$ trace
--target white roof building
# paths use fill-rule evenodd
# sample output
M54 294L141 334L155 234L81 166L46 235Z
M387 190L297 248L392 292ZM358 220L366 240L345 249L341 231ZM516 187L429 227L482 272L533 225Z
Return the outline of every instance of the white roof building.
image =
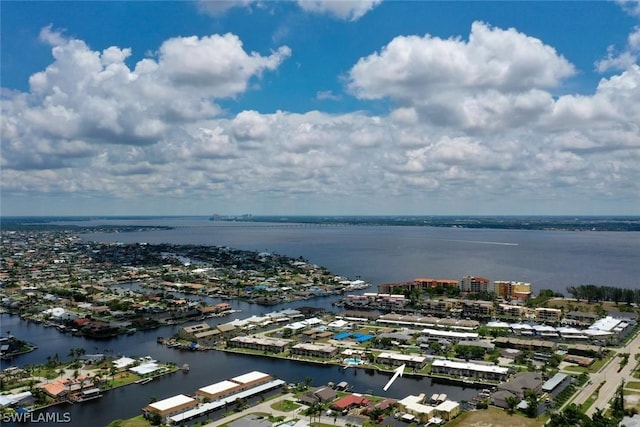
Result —
M435 411L435 407L428 405L422 404L423 396L410 395L397 402L400 406L405 408L407 412L411 413L413 415L423 415L429 418L431 414Z
M493 365L487 365L468 362L458 362L454 361L437 359L433 361L432 366L435 367L441 367L464 370L492 373L507 375L510 368Z
M232 378L231 381L241 384L245 384L252 383L259 380L267 380L271 378L271 376L265 373L257 371L254 371Z
M215 395L237 388L239 385L238 383L227 380L222 381L218 382L205 387L200 388L198 391L204 393L202 394Z
M439 330L426 328L421 331L422 335L426 335L432 337L447 339L470 340L476 340L480 337L478 333L470 332L460 332L443 330Z
M600 319L591 325L589 329L593 329L598 330L610 332L614 330L619 324L623 322L621 319L617 319L610 316Z
M128 370L137 374L141 376L148 375L162 369L156 362L150 362L129 368Z
M116 369L123 369L128 367L134 364L135 360L131 358L122 356L124 357L122 357L113 361L112 363Z
M183 394L181 394L162 400L152 403L148 406L160 412L164 412L184 404L189 403L195 402L195 399L190 397Z

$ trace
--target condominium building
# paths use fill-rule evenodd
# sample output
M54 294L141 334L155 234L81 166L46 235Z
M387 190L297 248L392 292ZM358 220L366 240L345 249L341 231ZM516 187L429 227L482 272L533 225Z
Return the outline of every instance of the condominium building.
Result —
M292 355L310 356L313 357L330 358L335 356L338 352L338 348L332 346L326 345L321 345L301 343L292 347L291 352Z
M432 368L432 373L437 374L442 374L462 377L466 378L483 379L498 381L505 381L508 375L509 368L492 365L488 365L466 362L458 362L447 360L442 360L438 359L433 361Z
M469 276L464 276L459 284L461 292L468 293L484 293L489 292L489 279L481 277Z
M496 296L508 299L525 300L531 297L531 284L529 283L510 281L494 281L494 292Z
M409 292L415 289L420 290L442 288L455 288L459 287L459 281L454 279L444 279L422 278L417 278L410 282L382 284L378 286L378 293L392 293L400 291L403 292Z

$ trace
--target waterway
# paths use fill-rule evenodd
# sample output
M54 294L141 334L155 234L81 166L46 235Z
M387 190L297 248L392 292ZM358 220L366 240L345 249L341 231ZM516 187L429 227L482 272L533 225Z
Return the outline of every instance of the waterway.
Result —
M374 285L423 277L458 278L468 274L487 277L493 280L514 280L532 282L535 291L545 287L564 293L567 285L590 284L635 287L640 276L640 240L636 233L453 229L424 227L354 226L330 227L211 222L203 218L169 218L165 219L82 222L78 224L168 225L176 228L169 230L112 234L99 233L83 236L89 240L105 241L217 245L249 250L270 251L294 257L301 256L336 273L352 279L358 277ZM19 357L8 363L19 366L45 362L47 357L57 354L65 360L70 348L82 347L89 353L105 353L109 355L150 356L162 362L188 363L192 369L188 374L178 372L143 385L133 385L108 392L101 398L90 402L52 409L52 411L70 411L72 426L104 426L114 419L135 416L153 398L161 399L180 393L191 393L203 386L254 370L260 370L289 382L299 382L311 377L314 386L329 382L348 381L358 392L370 392L395 398L421 393L446 393L454 400L468 400L477 393L474 389L434 383L429 379L399 378L387 392L381 390L392 375L347 369L217 352L193 352L170 349L156 343L157 336L171 336L180 328L176 325L100 341L60 333L55 329L23 321L4 313L0 318L2 330L40 346L36 351ZM339 297L326 297L279 306L267 307L231 301L232 307L240 312L227 317L208 320L213 324L276 310L310 305L332 309L332 303ZM1 367L9 366L4 360Z

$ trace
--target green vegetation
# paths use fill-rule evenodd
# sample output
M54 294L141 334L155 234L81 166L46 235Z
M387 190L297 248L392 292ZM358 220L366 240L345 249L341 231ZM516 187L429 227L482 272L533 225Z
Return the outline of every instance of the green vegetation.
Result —
M584 300L591 302L611 301L615 303L623 302L627 304L640 303L640 289L628 289L609 286L590 285L568 286L566 291L574 298L578 300Z
M288 400L284 400L278 401L271 405L271 408L278 411L286 412L290 412L295 410L301 407L301 405L292 401Z

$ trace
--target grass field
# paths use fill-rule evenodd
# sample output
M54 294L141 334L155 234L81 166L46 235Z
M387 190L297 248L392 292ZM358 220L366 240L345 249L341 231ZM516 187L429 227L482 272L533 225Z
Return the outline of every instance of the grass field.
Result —
M148 427L152 425L141 415L127 420L123 420L121 424L115 424L119 427Z
M301 407L301 405L289 400L282 400L280 401L275 403L271 405L272 409L284 412L290 412Z
M544 425L543 419L530 419L517 414L510 415L501 409L490 407L486 410L481 410L466 412L449 423L447 423L447 427L455 426L460 427L539 427Z

